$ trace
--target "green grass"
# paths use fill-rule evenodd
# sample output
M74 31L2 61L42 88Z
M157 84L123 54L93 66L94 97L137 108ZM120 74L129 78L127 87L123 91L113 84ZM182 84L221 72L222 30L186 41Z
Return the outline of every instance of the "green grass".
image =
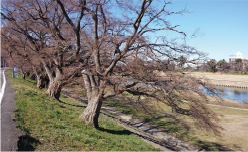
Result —
M229 151L233 149L236 150L242 150L242 145L246 141L234 141L238 138L233 139L228 137L223 137L216 136L212 133L195 127L192 118L185 116L173 114L170 107L157 102L150 99L145 100L143 103L146 108L149 109L149 112L143 109L141 105L136 102L131 100L127 100L122 94L117 98L110 98L105 101L104 100L104 104L108 105L127 114L130 114L141 119L142 119L150 124L155 126L166 132L183 140L190 143L197 145L200 149L210 151ZM222 114L233 115L248 115L247 111L217 107L209 106L213 110L218 113ZM79 88L75 86L73 91L80 92L84 92L86 91L81 89L83 88ZM162 111L166 113L157 113L154 111ZM131 97L131 95L126 94L126 96ZM226 122L226 120L222 120L222 122ZM224 101L223 104L227 104ZM228 141L228 144L224 143ZM242 144L236 144L240 142Z
M186 116L172 114L172 112L171 108L163 104L155 102L149 101L152 99L148 99L142 104L149 110L147 111L139 104L138 104L134 101L128 100L124 98L121 98L124 96L120 95L119 94L119 98L110 98L104 101L104 105L105 104L125 113L128 114L132 115L137 118L141 119L150 124L157 127L165 132L170 134L192 144L196 145L201 149L203 149L209 151L215 151L232 150L225 145L221 145L220 143L206 141L194 136L194 130L196 129L193 124L193 120L190 118ZM83 89L78 86L74 86L72 90L79 94L82 92L86 92ZM214 136L214 135L210 133L205 133L204 135ZM157 113L154 111L162 111L167 113ZM130 96L131 97L130 95L126 94L126 96ZM224 113L227 111L223 112Z
M207 106L215 112L220 114L233 115L244 115L248 116L248 111L246 110L233 109L229 108L221 107L211 106L209 105Z
M125 100L117 101L119 100L114 99L110 99L106 101L104 101L104 104L108 105L127 114L131 114L134 116L144 120L146 122L157 127L165 132L170 134L185 141L193 144L198 146L201 150L202 149L209 151L215 151L232 150L226 146L222 145L218 143L205 141L193 136L192 132L195 128L193 126L193 121L190 117L186 116L172 114L171 108L165 105L159 105L153 104L145 105L145 104L150 102L145 102L144 105L150 109L150 113L149 113L137 105L135 105L129 101ZM166 112L167 113L156 113L153 111L154 109ZM209 133L210 136L214 136L213 134ZM160 107L159 109L157 109L158 105ZM164 108L160 109L162 106Z
M41 90L36 87L35 81L28 79L24 80L20 78L15 79L11 78L11 72L10 70L6 72L9 76L8 78L11 82L12 87L16 90L16 95L18 97L14 99L19 102L17 102L15 114L16 118L15 122L20 126L17 127L26 132L27 136L22 138L18 143L19 150L56 151L122 151L149 151L160 150L153 147L129 131L118 125L110 119L100 115L99 121L100 129L98 130L85 124L82 120L78 118L85 108L81 104L62 95L59 101L47 96L44 89Z

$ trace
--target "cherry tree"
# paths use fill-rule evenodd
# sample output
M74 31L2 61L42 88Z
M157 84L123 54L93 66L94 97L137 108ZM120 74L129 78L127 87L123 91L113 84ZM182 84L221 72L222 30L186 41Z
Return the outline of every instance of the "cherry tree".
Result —
M132 1L93 1L85 7L86 12L91 16L90 22L93 22L85 28L89 30L83 32L84 45L91 49L89 52L90 57L87 65L82 72L85 86L87 91L88 105L80 117L88 124L98 128L98 119L101 107L103 101L110 97L116 96L125 92L138 96L139 100L141 96L155 99L171 107L175 112L191 116L197 119L198 126L211 129L217 133L218 127L214 122L218 120L217 115L212 111L206 107L203 103L209 101L202 88L204 88L214 95L216 91L211 91L212 87L207 85L200 80L193 77L170 71L164 65L168 65L167 61L173 62L179 60L182 55L188 56L191 55L195 57L194 61L205 58L206 54L198 51L193 47L189 46L184 43L180 44L174 41L170 41L164 36L158 34L163 31L171 31L176 33L185 37L185 33L181 32L176 29L179 25L172 25L164 19L168 16L183 13L187 11L170 12L166 10L166 6L171 2L165 2L161 6L151 0L143 0L142 2ZM164 75L160 75L154 71L162 68ZM180 104L185 103L186 100L189 108L182 108ZM192 94L199 96L202 101L200 102L193 97ZM155 33L159 36L150 36ZM179 94L184 95L182 100ZM148 85L150 89L144 87Z
M46 1L40 0L28 0L24 2L20 0L14 0L9 2L14 9L6 6L2 14L3 19L8 21L14 29L27 38L34 52L39 58L49 78L48 94L59 100L61 88L68 83L77 77L82 75L83 82L87 92L88 104L86 108L79 118L83 119L86 123L99 129L98 119L103 101L111 97L117 96L123 93L128 93L136 96L139 101L141 97L159 101L172 108L175 112L193 117L197 120L196 124L201 127L210 129L216 133L220 127L216 123L218 120L217 115L212 110L207 108L204 103L208 101L207 95L203 93L203 89L207 90L210 94L217 95L213 87L199 79L174 71L173 68L168 68L168 65L173 65L180 60L181 56L194 58L191 62L204 59L206 58L206 54L197 50L193 47L189 46L185 41L187 36L184 32L178 30L179 25L172 25L166 18L170 16L186 13L186 9L174 12L166 8L172 3L164 1L142 0L143 1L130 0L116 1L104 0L50 0ZM172 33L183 40L181 41L175 41L179 39L171 39L166 36L165 32ZM26 23L28 20L27 28L22 27L18 24L19 20ZM182 107L181 104L188 104L187 108ZM155 72L159 70L164 72L162 73Z
M43 67L44 68L49 79L49 83L47 93L54 98L59 99L62 87L73 79L82 68L85 63L82 56L81 50L80 37L79 33L81 29L81 25L80 25L83 14L83 10L77 9L83 7L83 4L75 9L74 8L77 4L71 1L66 1L67 6L69 6L68 11L73 13L78 12L82 15L78 17L78 20L73 19L73 22L69 17L70 16L65 17L57 2L53 1L45 1L39 0L35 1L29 0L25 1L19 0L12 1L5 1L2 7L4 11L1 14L3 19L13 30L17 32L16 34L26 37L29 45L29 50L34 56L35 54L38 63L41 62ZM78 25L74 28L71 27L75 25L74 24ZM68 25L66 19L70 21ZM77 23L72 23L75 21ZM37 73L37 70L34 72Z

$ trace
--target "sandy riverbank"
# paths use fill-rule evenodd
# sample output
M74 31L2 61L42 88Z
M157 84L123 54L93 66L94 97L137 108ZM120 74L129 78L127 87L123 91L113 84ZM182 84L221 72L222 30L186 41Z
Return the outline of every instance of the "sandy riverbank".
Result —
M241 88L248 89L248 75L231 75L218 73L214 73L202 72L204 73L198 72L192 72L190 73L186 73L195 76L199 78L206 78L212 83L219 86L232 87L236 87Z

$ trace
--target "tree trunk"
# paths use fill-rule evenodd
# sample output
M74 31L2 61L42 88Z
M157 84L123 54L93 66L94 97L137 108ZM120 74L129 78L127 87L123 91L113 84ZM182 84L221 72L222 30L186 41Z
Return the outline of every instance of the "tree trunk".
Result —
M21 76L24 80L25 78L25 73L23 69L21 68L20 67L21 71Z
M88 100L88 104L84 111L80 116L79 118L83 119L86 124L87 122L87 124L92 126L96 128L99 128L98 121L99 116L102 103L103 99L102 100L102 95L97 95L91 98L87 98L90 100Z
M36 74L37 86L37 88L41 89L44 88L48 88L49 81L48 78L47 79L44 75L40 74Z
M37 88L41 89L45 87L43 86L41 77L38 75L36 76L37 82Z
M63 83L62 85L61 81L59 81L55 79L55 80L49 82L48 90L47 91L48 95L58 100L59 100L60 95L62 87L63 87Z
M22 79L25 79L25 73L21 72L21 75Z
M33 74L29 74L31 75L29 76L31 80L35 80L36 78L36 74L35 73L31 73Z
M95 77L89 72L82 71L84 81L87 92L88 102L88 104L84 111L79 117L79 118L83 119L85 123L94 127L98 129L99 127L98 120L103 100L103 96L105 87L105 81L99 81L98 85L95 80Z

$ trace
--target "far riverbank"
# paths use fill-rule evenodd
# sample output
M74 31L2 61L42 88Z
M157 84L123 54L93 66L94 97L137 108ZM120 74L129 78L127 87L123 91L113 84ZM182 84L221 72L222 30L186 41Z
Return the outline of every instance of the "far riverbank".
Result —
M214 73L202 72L204 73L198 72L190 72L186 73L189 74L199 78L206 78L212 83L215 85L219 86L228 87L234 87L239 88L248 89L248 75L232 75L228 74Z

